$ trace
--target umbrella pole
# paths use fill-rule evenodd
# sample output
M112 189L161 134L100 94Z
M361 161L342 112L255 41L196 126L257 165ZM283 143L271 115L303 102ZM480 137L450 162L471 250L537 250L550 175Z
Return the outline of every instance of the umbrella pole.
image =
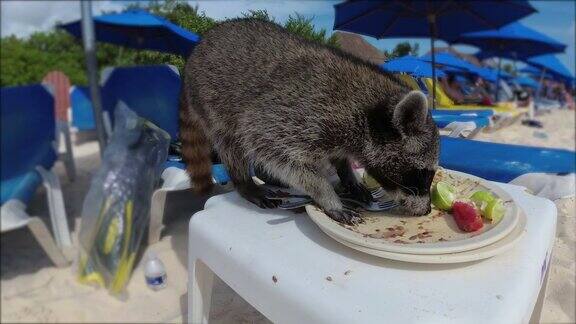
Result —
M540 75L539 85L537 89L536 93L533 100L534 100L534 104L535 108L537 108L536 105L537 101L540 101L537 99L540 99L544 78L546 72L546 68L542 68L541 77Z
M96 128L101 156L102 156L106 143L106 135L103 122L102 105L98 83L96 51L94 31L94 27L91 10L91 1L81 1L81 13L82 35L86 61L87 73L91 97Z
M431 38L431 42L432 74L432 83L433 87L432 92L432 109L435 110L436 108L435 102L436 98L436 83L435 62L435 58L434 43L436 31L435 28L435 16L433 15L428 16L430 29Z
M497 76L496 83L496 88L495 101L498 102L499 98L499 88L500 74L502 59L500 56L498 59L498 62Z
M434 37L431 37L432 60L432 77L433 85L432 94L433 92L432 101L432 109L436 109L435 103L436 95L436 82L435 63L434 43Z

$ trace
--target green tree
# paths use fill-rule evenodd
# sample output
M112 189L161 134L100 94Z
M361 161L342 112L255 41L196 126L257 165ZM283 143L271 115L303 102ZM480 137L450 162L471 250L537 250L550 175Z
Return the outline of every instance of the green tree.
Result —
M516 72L513 65L509 63L506 63L502 65L502 70L510 74L515 75L516 73Z
M53 70L60 70L67 74L73 83L86 83L86 77L84 71L84 58L81 46L71 37L65 33L60 31L38 33L32 34L26 41L12 36L0 39L0 64L2 68L0 76L2 86L27 84L39 82L45 74Z
M392 51L393 52L383 51L386 56L388 60L408 55L417 56L418 56L419 48L419 44L417 43L411 44L408 42L399 42L395 47Z
M334 47L338 47L337 38L335 34L329 37L326 36L327 32L326 29L323 28L317 31L314 28L312 21L313 18L307 18L297 13L294 15L290 15L284 26L287 30L293 33L301 36L309 40L314 41Z
M328 38L326 29L315 30L315 27L312 22L314 18L306 18L305 16L295 13L294 15L290 15L282 27L286 28L289 31L311 41L315 41L329 46L338 47L337 38L334 34L329 37ZM249 13L242 13L243 18L254 18L266 21L275 22L274 17L270 16L266 10L249 10Z
M242 13L243 18L253 18L271 22L275 22L274 17L271 17L267 11L268 10L264 10L258 9L260 10L251 10L250 9L248 13Z

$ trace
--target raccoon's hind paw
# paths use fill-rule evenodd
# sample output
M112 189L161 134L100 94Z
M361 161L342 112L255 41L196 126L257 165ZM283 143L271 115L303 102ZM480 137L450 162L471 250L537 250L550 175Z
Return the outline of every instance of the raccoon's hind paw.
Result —
M338 222L349 225L354 225L365 222L361 217L359 212L351 209L344 209L342 210L330 210L325 212L329 217Z

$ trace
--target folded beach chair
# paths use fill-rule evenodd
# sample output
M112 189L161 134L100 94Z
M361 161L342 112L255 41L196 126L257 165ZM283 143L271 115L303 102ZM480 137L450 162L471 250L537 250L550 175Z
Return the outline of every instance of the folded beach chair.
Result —
M574 196L575 190L576 155L575 151L485 142L453 138L441 136L440 165L446 168L472 174L492 181L507 182L526 187L535 194L552 200L567 197Z
M1 89L1 180L1 233L24 227L28 227L54 264L58 266L66 266L68 262L64 254L71 245L71 241L59 179L51 170L58 157L56 149L56 124L54 108L54 100L51 93L42 85L29 85L31 86L10 87ZM26 213L26 206L34 195L41 183L45 186L53 232L55 241L41 218L35 216L31 216Z
M53 96L54 100L54 108L56 116L56 125L57 129L56 136L56 141L59 158L64 164L69 181L74 181L76 175L76 171L71 140L69 124L70 100L69 92L70 88L70 82L68 76L61 71L51 71L42 79L42 84L48 85ZM64 150L60 152L60 144L61 138L64 142Z
M121 101L140 116L150 121L167 132L171 137L172 141L176 141L178 137L179 124L178 117L181 80L177 69L170 65L154 65L150 66L119 67L104 69L101 76L102 96L105 124L109 125L106 129L111 129L114 108ZM163 183L152 195L149 235L149 244L159 241L163 225L162 223L167 195L169 191L185 190L190 188L189 178L185 170L185 166L179 157L169 156L168 161L164 164L161 176ZM213 168L213 178L215 183L220 184L228 183L229 178L222 164L215 164Z
M72 121L72 126L79 131L88 131L95 130L94 110L93 109L89 88L84 86L72 86L70 89L70 93Z
M456 110L436 109L432 111L432 116L435 122L438 127L449 132L448 136L453 137L461 137L472 138L482 129L491 125L491 116L493 115L493 111L489 110ZM417 80L406 74L399 74L398 77L410 87L415 90L420 90L427 93L427 90L419 85Z

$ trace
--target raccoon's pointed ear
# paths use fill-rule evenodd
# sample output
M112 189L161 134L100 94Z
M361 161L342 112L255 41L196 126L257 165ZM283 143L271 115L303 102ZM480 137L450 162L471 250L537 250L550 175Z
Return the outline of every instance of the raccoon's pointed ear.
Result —
M410 91L406 96L399 101L394 110L393 119L393 123L400 129L402 134L407 135L411 135L417 133L426 126L425 125L428 113L428 104L426 96L421 91Z

